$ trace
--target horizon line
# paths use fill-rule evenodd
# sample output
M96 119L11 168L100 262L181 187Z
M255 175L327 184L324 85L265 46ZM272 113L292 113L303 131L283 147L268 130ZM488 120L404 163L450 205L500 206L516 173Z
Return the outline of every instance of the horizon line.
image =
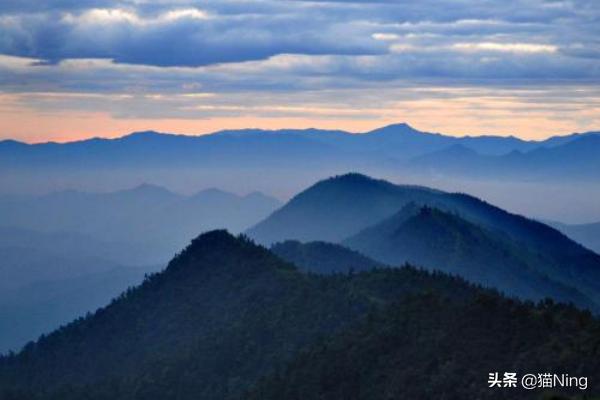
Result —
M199 138L228 132L261 131L267 133L275 133L285 131L292 131L303 132L308 131L337 132L350 135L363 135L370 134L376 131L396 126L401 126L422 134L445 136L459 139L463 138L495 138L514 139L531 143L540 143L553 138L574 136L575 135L584 135L592 133L600 133L600 130L590 130L582 132L573 132L550 135L543 139L526 139L514 134L504 135L496 133L484 134L474 134L470 133L459 135L450 134L442 132L432 132L425 130L421 130L406 122L398 122L380 126L376 128L364 131L351 131L343 129L333 129L312 127L302 128L287 127L274 129L257 127L252 127L232 129L223 129L202 133L184 133L160 131L151 129L130 131L119 136L100 136L96 135L74 140L52 140L35 142L8 138L0 140L0 143L11 142L29 145L67 144L84 142L94 140L107 140L105 141L120 140L138 134L155 134L167 136L175 136L192 138L195 137Z

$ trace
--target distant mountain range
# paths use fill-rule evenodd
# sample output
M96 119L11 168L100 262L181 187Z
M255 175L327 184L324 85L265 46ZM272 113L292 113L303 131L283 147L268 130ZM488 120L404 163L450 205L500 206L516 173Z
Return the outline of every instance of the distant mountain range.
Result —
M198 136L177 135L153 132L138 132L115 139L96 138L77 142L28 144L12 141L0 141L0 194L45 194L59 190L75 190L89 192L108 192L150 183L181 193L191 194L203 187L215 187L235 193L258 191L286 200L305 187L325 177L353 171L402 183L414 183L447 190L471 193L510 210L537 218L574 223L583 223L600 220L600 211L593 200L600 197L600 134L593 132L554 137L541 141L527 141L512 137L487 136L459 137L418 131L406 124L395 124L364 133L312 129L300 130L288 129L271 131L254 129L224 131Z
M347 174L319 182L296 196L266 219L246 232L249 236L266 245L282 240L325 241L343 244L380 262L390 265L401 265L406 262L459 275L473 282L500 289L508 294L536 300L546 297L551 297L600 311L600 255L588 250L547 225L505 211L469 195L448 193L422 187L395 185L382 180L375 180L360 174Z
M503 155L485 155L464 144L456 144L438 151L417 157L410 161L410 166L417 171L429 171L434 174L466 176L485 178L512 178L519 177L523 179L564 179L591 180L598 179L600 168L600 135L596 134L579 135L573 139L554 146L544 145L526 152L515 150Z
M576 373L590 378L590 396L600 394L600 319L600 261L597 224L578 225L548 224L511 213L473 196L414 185L399 185L350 171L366 172L404 182L446 182L455 178L500 185L503 196L526 199L533 214L571 189L577 198L589 199L591 214L597 209L600 134L593 132L552 138L538 142L492 136L460 138L418 131L403 123L360 134L321 130L225 131L199 137L142 132L120 138L30 145L13 141L0 142L0 280L0 352L17 351L0 357L0 400L259 399L326 399L373 400L429 398L505 398L506 393L488 390L485 379L489 371ZM285 203L255 190L294 191L305 183L308 187ZM540 393L515 391L510 398L537 398ZM249 194L241 196L220 189L196 190L211 185ZM527 192L528 186L548 185L549 192ZM535 196L531 193L553 193L557 196ZM564 198L569 209L580 207ZM566 388L564 392L581 394L578 389ZM187 195L177 194L175 187L184 188ZM47 188L78 188L49 192Z
M74 319L103 307L124 291L142 281L145 274L158 270L160 266L130 267L116 266L111 269L105 269L110 265L104 265L95 272L69 274L44 277L56 270L58 260L49 257L40 265L46 268L46 274L30 275L30 282L13 288L3 288L0 294L0 353L19 350L27 343L70 322ZM71 259L66 261L71 265L81 268L89 267L84 260ZM29 269L21 272L21 276L32 271ZM4 251L0 249L0 254L4 255Z
M131 189L102 193L92 193L76 191L63 191L41 196L23 195L12 195L0 196L0 221L5 228L12 230L3 240L12 245L51 248L55 251L69 247L71 251L83 252L128 265L143 265L164 263L181 247L200 232L218 228L225 228L237 233L260 220L280 206L279 200L256 192L241 196L215 189L207 189L190 196L177 194L155 185L144 184ZM73 249L74 241L82 244Z
M253 129L217 132L209 135L193 136L166 134L149 131L130 134L117 139L104 139L96 138L74 142L29 144L8 140L0 142L0 167L5 170L19 171L42 169L47 173L76 168L84 171L107 169L116 173L123 169L156 168L176 169L191 168L295 168L337 170L361 170L367 168L401 170L430 174L471 174L514 179L541 179L546 180L567 179L588 180L597 177L598 156L600 152L600 135L596 132L558 136L541 141L527 141L512 137L489 136L457 137L419 131L406 124L395 124L361 134L317 129L297 130L290 129L273 131Z
M339 130L295 129L268 130L256 129L231 130L196 136L164 133L149 131L132 133L116 139L93 138L74 142L60 143L54 142L31 144L10 140L0 141L0 162L4 165L25 161L30 166L55 162L66 164L77 163L87 167L112 158L114 165L134 163L154 164L164 162L179 164L208 164L229 161L231 157L242 157L242 161L280 161L291 155L307 160L309 156L328 155L339 150L351 155L375 153L402 160L460 145L484 156L500 156L515 152L527 153L534 150L553 148L599 136L600 132L590 132L551 137L542 141L524 140L511 136L464 136L460 137L420 131L405 123L397 123L363 133L353 133ZM283 149L287 150L285 154L277 153Z
M316 275L299 272L293 265L243 237L236 238L221 230L203 234L171 261L165 271L153 275L94 314L81 318L28 345L20 353L0 358L0 399L114 400L119 399L257 399L332 399L370 400L430 398L506 398L502 391L487 385L488 370L515 371L520 375L541 369L552 372L573 371L590 379L586 394L599 394L599 321L588 313L547 301L537 305L507 299L444 274L432 274L412 268L384 268L353 274ZM540 394L514 388L510 398L537 399ZM570 387L552 390L546 395L580 394L580 388Z
M319 182L296 196L281 208L279 201L259 193L240 196L215 189L203 190L194 195L183 196L154 185L142 185L132 189L106 193L67 191L40 196L0 196L0 218L13 227L0 227L0 270L6 279L0 282L0 316L6 323L0 335L0 350L17 349L27 341L87 311L92 311L141 278L144 273L155 271L184 243L199 232L222 227L238 232L257 224L246 232L260 243L271 246L274 253L307 271L319 273L359 272L383 265L400 266L407 262L427 268L459 275L473 282L502 290L507 294L535 300L550 297L593 310L600 310L598 255L588 251L546 225L506 212L470 196L450 193L417 186L396 185L357 174L348 174ZM570 237L585 244L571 232Z
M241 196L215 189L203 190L192 196L183 196L154 185L142 185L132 189L107 193L91 193L72 191L58 192L42 196L0 196L0 223L7 226L0 226L0 336L0 352L18 349L27 342L79 316L103 306L129 286L139 283L145 274L159 270L184 244L201 232L217 228L225 228L238 232L261 220L280 205L279 201L257 192Z

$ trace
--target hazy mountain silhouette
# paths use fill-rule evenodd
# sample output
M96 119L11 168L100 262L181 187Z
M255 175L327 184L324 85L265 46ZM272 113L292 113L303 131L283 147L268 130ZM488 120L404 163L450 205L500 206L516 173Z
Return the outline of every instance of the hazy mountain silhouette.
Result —
M157 265L145 265L132 268L116 260L141 260L140 255L135 253L148 250L148 257L152 257L151 249L138 248L127 243L106 242L98 241L89 236L75 233L43 233L17 228L0 228L0 322L0 352L18 349L28 341L32 340L85 313L107 304L115 296L131 285L139 282L143 275L157 270Z
M573 288L554 282L546 276L543 265L539 265L536 255L517 242L513 242L506 236L471 223L463 219L458 215L441 211L435 208L421 207L411 203L393 216L371 227L367 228L343 242L347 246L389 265L401 265L408 263L460 276L487 287L493 287L509 295L534 300L550 297L566 303L571 302L581 307L600 311L600 306Z
M85 247L96 247L94 256L102 253L107 258L122 264L133 265L145 265L165 262L180 248L198 233L217 228L226 228L238 233L265 217L280 205L279 200L257 193L241 196L214 189L205 190L190 196L179 195L156 185L143 184L132 189L103 193L90 193L75 191L64 191L42 196L0 196L0 219L5 226L17 227L23 230L18 236L26 236L26 230L53 234L40 238L38 234L35 239L22 239L39 246L64 248L64 243L73 240L73 234L90 238ZM70 246L71 251L80 252L80 247ZM72 236L66 239L58 239L64 233ZM79 236L78 243L87 241ZM51 243L42 245L38 241Z
M456 214L472 225L476 225L493 234L485 247L491 251L496 246L504 249L506 243L514 243L528 253L526 265L541 276L545 276L555 283L576 289L600 305L600 256L586 249L547 225L505 211L469 195L447 193L419 187L396 185L357 174L349 174L321 181L299 194L265 220L246 232L261 243L270 243L286 240L313 241L318 240L338 242L357 234L362 230L390 218L410 203L425 205ZM480 251L484 253L488 250L476 248L482 244L477 241L466 241L465 254ZM431 256L441 260L447 249L437 249L433 247L422 250L433 252ZM425 231L426 237L413 239L421 240L423 245L428 245L428 241L435 233ZM507 264L511 264L516 260L503 257ZM552 296L545 289L539 288L545 295ZM436 266L425 265L431 269ZM380 260L389 263L389 259Z
M66 275L58 275L49 277L44 274L29 276L30 283L23 284L17 287L4 288L0 294L0 354L18 350L28 342L36 339L42 334L46 334L71 321L78 317L94 311L106 305L115 297L131 286L137 285L143 278L145 274L157 269L157 267L115 267L111 269L85 273L79 272ZM86 267L85 260L68 260L72 265L75 261L79 267ZM51 267L56 261L49 257L44 266Z
M148 166L168 162L171 166L192 165L215 165L237 162L252 163L258 161L263 165L273 162L300 162L307 163L328 157L361 153L405 160L454 145L462 145L483 155L503 155L513 151L526 152L536 149L560 146L579 140L595 136L595 132L552 137L543 141L526 141L513 137L489 136L468 136L458 137L420 131L404 123L390 125L360 134L341 131L310 129L292 129L272 130L250 129L223 131L201 136L176 135L151 131L133 133L116 139L106 139L96 138L66 143L53 143L27 144L10 140L0 141L0 165L32 167L38 165L80 165L84 167L98 166L104 162L111 162L113 167L137 164Z
M169 396L164 390L176 382L190 396L208 399L234 397L259 378L292 357L298 349L316 340L322 335L333 333L357 320L375 306L386 303L403 294L416 293L427 287L432 290L452 285L452 297L461 298L474 291L468 285L451 278L429 278L423 273L409 269L380 271L356 278L341 276L330 278L305 276L267 250L241 238L237 239L223 231L214 231L201 236L171 261L165 271L152 276L136 289L128 291L107 307L84 319L79 320L28 346L15 358L0 359L0 388L18 387L24 390L51 390L63 387L62 398L67 399L71 393L66 385L98 384L107 389L118 388L121 397L151 393ZM182 368L189 372L182 375Z
M273 245L270 250L279 257L294 264L302 270L321 274L344 273L366 271L376 268L381 267L382 263L373 260L357 252L340 245L326 242L316 242L302 243L298 241L285 241Z
M394 124L364 133L351 133L337 130L299 129L270 130L250 129L223 131L201 136L176 135L153 132L139 132L115 139L91 139L68 143L25 144L12 141L0 141L0 194L27 193L44 194L54 190L75 189L88 192L105 192L152 182L179 192L192 193L201 182L203 187L217 187L231 192L242 193L257 190L287 199L309 184L325 177L352 171L406 182L475 193L505 207L539 218L570 221L597 220L600 216L598 209L587 199L599 196L600 188L596 174L598 145L593 138L600 136L594 132L554 137L543 141L526 141L514 137L484 136L470 136L458 137L420 131L406 124ZM563 147L585 140L591 141L584 146ZM507 198L505 194L519 191L523 196ZM538 198L535 204L528 203L527 198ZM568 190L563 190L566 183L572 185Z
M549 222L549 224L559 230L567 236L600 255L600 222L585 224L566 224L555 222Z
M469 177L475 172L462 166L483 164L486 168L476 173L522 181L533 175L550 181L569 179L588 180L592 178L600 145L595 132L555 137L542 141L526 141L512 137L486 136L472 136L458 137L419 131L406 124L394 124L361 134L338 131L311 129L300 130L288 129L272 131L255 129L224 131L202 136L173 135L149 131L130 134L116 139L97 138L67 143L26 144L8 140L0 142L0 166L5 173L11 172L12 176L0 175L6 192L39 190L40 181L27 184L35 170L43 177L58 182L68 178L73 187L89 187L94 179L106 183L107 178L100 172L111 172L114 180L120 176L125 182L149 180L149 170L163 182L177 181L177 176L195 169L211 170L218 178L214 182L232 179L231 170L249 170L284 169L298 178L312 171L332 173L348 170L391 172L401 170L406 173L429 174L432 169L440 173L467 173ZM458 146L474 151L473 157L453 162L436 160L431 154L441 154ZM560 170L571 160L576 161L576 166ZM585 147L575 143L586 142Z
M366 227L393 214L405 204L411 201L425 201L435 199L439 192L424 187L395 185L382 180L375 180L359 174L346 174L319 182L294 197L283 207L276 211L266 219L247 231L249 235L260 243L267 244L289 239L303 241L323 241L338 242Z
M486 398L495 395L482 379L480 369L534 370L541 366L550 371L570 366L593 382L598 376L598 321L588 314L565 306L522 304L477 288L444 274L431 274L411 268L381 269L356 274L327 276L303 274L262 247L220 231L203 234L170 262L166 270L148 278L139 287L127 291L104 309L80 319L31 344L17 355L0 358L0 397L48 399L186 399L301 398L322 395L322 390L334 398L380 399L378 388L397 389L387 378L378 385L368 377L389 373L407 380L408 369L392 365L398 360L418 371L426 365L454 365L449 369L433 368L431 374L420 374L423 384L411 385L411 398L446 395L459 397L469 389ZM282 378L293 395L281 395ZM308 357L312 364L309 372L301 372ZM346 390L358 383L362 384L359 393ZM327 376L328 384L313 387ZM474 364L473 354L485 354ZM450 372L469 370L467 376ZM592 382L589 393L598 391ZM259 381L258 392L251 392Z
M106 193L88 193L73 191L59 192L44 196L0 196L0 221L14 227L0 227L0 352L18 348L33 339L84 313L105 305L116 295L142 278L144 273L154 271L198 233L218 227L226 227L234 231L240 231L263 218L280 205L278 201L259 193L240 196L215 189L204 190L192 196L181 196L158 186L145 184L129 190Z
M440 150L416 157L410 161L411 168L417 171L428 171L435 174L448 175L452 174L468 177L535 179L552 180L558 179L591 180L597 178L600 167L600 135L595 134L573 136L570 141L550 141L550 143L560 143L550 147L543 146L526 152L514 150L507 154L501 155L483 155L464 145L453 145Z

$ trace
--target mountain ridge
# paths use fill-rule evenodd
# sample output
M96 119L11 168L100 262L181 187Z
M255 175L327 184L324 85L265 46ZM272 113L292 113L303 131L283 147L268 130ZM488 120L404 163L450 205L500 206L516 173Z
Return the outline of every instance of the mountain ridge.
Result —
M424 272L409 266L395 269L383 268L360 273L325 276L301 273L293 266L242 236L235 237L222 230L199 235L160 272L147 277L142 284L125 292L106 307L77 320L25 346L21 353L0 357L0 399L120 400L151 399L176 400L310 398L388 399L398 389L388 380L378 380L383 386L370 384L369 373L406 374L406 369L391 366L385 361L403 359L406 366L428 367L431 374L423 374L423 384L411 386L411 398L422 398L436 393L455 394L477 391L483 398L499 398L498 392L487 387L485 378L473 368L465 386L455 384L465 376L445 373L452 364L459 370L473 367L456 355L465 350L471 356L484 348L483 370L500 366L514 371L535 370L542 359L544 369L553 371L563 365L578 365L577 372L590 377L592 393L596 393L598 320L572 307L547 301L537 305L506 299L494 291L485 290L445 274ZM312 370L332 379L303 396L270 396L272 380L294 370L306 356L315 357ZM362 382L360 391L338 391L324 398L320 390L350 383ZM332 376L330 371L350 371L355 367L372 365L373 358L383 363L373 370ZM338 358L339 364L329 362L330 356L321 352L344 348L352 358ZM320 380L286 379L290 390L302 390L298 385L310 385ZM381 387L388 396L376 395ZM442 350L451 344L454 351ZM516 341L515 332L524 337Z
M241 236L235 237L222 229L201 234L171 260L164 271L148 276L141 285L126 291L109 305L27 345L18 355L0 358L0 389L8 388L28 377L26 386L16 386L25 389L35 387L56 390L65 389L63 400L70 394L68 388L80 385L109 384L119 376L126 387L130 378L136 384L129 389L156 388L161 380L154 380L153 374L162 374L162 366L194 368L196 375L186 377L185 386L198 389L191 392L197 398L229 398L240 393L240 386L258 378L257 374L269 372L299 348L326 333L334 332L356 320L381 302L385 303L403 293L419 291L425 281L434 288L456 283L452 296L459 298L470 296L474 288L451 277L428 278L428 274L411 269L376 271L351 279L343 275L330 277L307 276L266 249ZM239 357L221 359L212 354L216 351L223 353L239 352ZM250 343L244 339L250 334L260 339ZM212 385L201 385L199 376L211 381ZM188 354L198 354L199 359L188 359ZM177 377L163 376L168 381ZM35 366L28 363L35 358ZM100 342L103 350L98 352Z
M504 210L472 196L462 193L451 193L415 186L397 185L358 174L346 174L321 181L304 190L264 220L245 232L263 245L286 240L297 240L302 242L325 241L340 243L365 229L385 221L411 203L439 209L446 213L456 213L470 225L482 227L495 237L491 240L500 243L515 243L521 250L516 251L528 260L524 264L535 270L537 274L546 275L557 284L575 288L593 301L596 305L600 305L600 285L596 284L600 279L600 256L583 247L555 229L539 222ZM365 253L365 249L354 247L360 252ZM378 260L390 264L389 259ZM427 237L419 238L427 243ZM487 246L491 250L495 246Z
M537 301L549 297L566 303L571 302L582 308L600 311L600 305L573 288L556 282L546 276L543 271L536 270L531 261L536 257L525 248L489 230L464 220L459 214L455 214L427 206L420 207L411 203L389 218L363 230L341 243L350 248L388 265L402 265L406 263L463 277L469 281L487 287L494 288L508 295Z
M79 143L90 141L117 141L125 139L156 138L165 136L174 138L189 139L213 136L219 136L253 134L317 134L321 133L328 134L341 134L359 136L383 134L420 134L440 137L469 140L475 140L480 139L484 140L495 139L535 144L550 144L554 145L563 144L574 139L594 135L600 135L600 131L589 131L555 135L542 139L522 139L513 135L500 135L488 134L474 135L470 134L458 135L452 135L436 132L430 132L417 129L405 122L390 124L362 132L354 132L337 129L306 128L300 129L289 128L273 129L251 128L222 130L201 134L189 134L162 132L151 130L129 132L117 137L93 137L63 142L57 142L53 141L29 143L13 139L0 140L0 145L24 145L28 146L49 145L63 145Z

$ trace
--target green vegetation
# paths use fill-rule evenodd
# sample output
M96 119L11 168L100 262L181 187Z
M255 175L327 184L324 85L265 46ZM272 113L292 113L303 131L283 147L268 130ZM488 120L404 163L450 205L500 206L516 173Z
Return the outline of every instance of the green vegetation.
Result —
M539 259L522 243L513 241L508 237L500 233L469 222L457 214L411 203L395 215L375 225L344 241L345 245L389 265L399 265L409 263L461 276L473 282L498 289L509 295L537 301L549 297L564 302L571 302L579 306L596 311L600 309L595 303L578 291L550 279L536 269Z
M600 324L588 314L580 313L572 308L547 302L535 306L506 299L493 294L481 293L467 303L456 303L434 293L424 295L408 296L378 312L372 314L356 328L331 337L303 352L286 368L261 381L245 398L251 400L351 400L470 399L535 399L540 398L565 399L569 397L557 396L561 390L538 389L530 391L520 388L491 388L487 385L488 373L493 371L516 372L519 377L527 373L547 372L560 374L568 371L571 376L587 376L592 385L584 391L574 388L563 390L563 394L576 395L598 393L598 380L600 376Z
M571 374L588 375L591 386L589 393L598 393L600 334L599 322L587 312L549 302L537 306L503 298L499 294L470 285L458 278L411 268L384 268L353 274L318 275L302 273L267 250L242 237L236 238L223 231L212 231L197 238L160 273L148 277L141 286L129 290L104 309L80 319L27 346L21 353L0 358L0 399L66 400L151 399L305 399L456 398L475 398L486 395L488 369L551 371L563 368Z
M324 242L315 242L303 243L292 240L274 244L270 250L279 257L295 265L305 271L324 274L366 271L382 266L383 265L355 251L349 249L340 245Z
M260 243L269 243L285 240L298 240L306 242L323 240L348 245L379 262L394 265L409 261L425 266L459 274L467 280L499 288L509 294L537 300L546 296L569 302L600 311L600 256L576 243L549 226L506 211L466 194L444 192L416 186L398 185L354 173L335 177L319 182L296 196L268 218L247 232ZM449 215L445 218L437 213L428 218L420 217L407 222L423 205ZM393 238L395 228L403 231ZM472 257L478 261L464 266ZM362 241L374 244L367 248ZM397 256L388 257L391 250ZM419 255L411 260L407 255ZM377 238L369 237L373 233Z

